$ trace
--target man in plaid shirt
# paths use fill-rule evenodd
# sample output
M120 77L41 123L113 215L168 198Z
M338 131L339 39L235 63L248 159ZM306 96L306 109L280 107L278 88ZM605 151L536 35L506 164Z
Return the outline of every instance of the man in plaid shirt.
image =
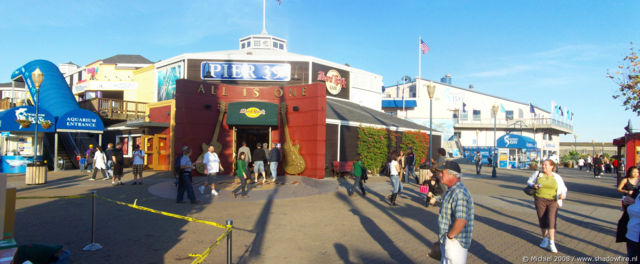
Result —
M441 182L450 188L444 195L439 213L438 221L439 229L439 239L441 251L441 263L466 263L468 249L471 243L474 223L474 206L472 197L468 190L462 183L460 179L462 175L460 167L456 162L451 161L447 161L443 167L439 168L441 170L440 174Z

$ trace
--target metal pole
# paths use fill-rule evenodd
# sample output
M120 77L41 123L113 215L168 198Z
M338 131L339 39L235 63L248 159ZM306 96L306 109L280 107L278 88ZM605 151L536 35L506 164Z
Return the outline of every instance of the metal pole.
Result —
M493 178L497 177L496 164L497 160L496 145L496 123L497 117L496 119L496 114L494 114L494 145L493 154L494 158L492 162L493 163L492 176Z
M227 263L230 264L233 262L231 260L232 256L232 229L227 236ZM226 220L226 225L231 226L233 226L233 220L229 219Z
M429 128L430 128L429 147L429 151L428 164L430 164L430 168L433 164L431 164L432 154L432 146L433 142L432 133L432 98L430 98L430 123Z
M54 133L54 160L55 164L54 165L54 171L59 171L58 164L59 160L58 153L58 132ZM64 166L63 167L64 169Z
M87 245L82 249L85 251L95 251L101 249L102 247L99 243L95 243L96 217L96 201L97 193L96 191L92 191L92 217L91 230L92 228L91 237L91 243Z
M35 106L36 110L35 125L34 147L34 153L33 164L36 165L38 149L38 134L39 114L39 89L40 88L36 89L36 95Z

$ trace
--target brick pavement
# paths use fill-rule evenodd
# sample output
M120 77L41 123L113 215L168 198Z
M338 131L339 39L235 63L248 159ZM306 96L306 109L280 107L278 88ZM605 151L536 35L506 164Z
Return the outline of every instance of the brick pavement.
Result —
M198 195L205 203L198 205L176 204L173 199L172 177L165 173L145 172L144 186L113 186L103 181L87 181L88 177L77 175L78 171L50 173L49 181L46 185L24 186L24 176L8 176L8 185L18 187L18 196L83 194L93 190L106 197L127 202L137 201L138 205L223 223L227 219L234 219L233 248L233 262L239 263L438 263L426 257L427 247L436 239L438 207L423 208L417 185L409 184L399 199L399 206L391 209L384 200L391 188L386 177L372 177L367 186L371 191L367 197L349 196L345 189L352 181L332 178L315 180L287 177L287 184L251 190L249 199L233 199L227 187L216 199L206 195ZM532 201L521 190L530 171L498 170L498 178L491 178L489 169L485 167L481 176L470 175L475 171L473 165L462 165L465 176L462 182L471 190L476 206L476 225L468 263L521 263L525 256L612 257L625 256L625 246L614 242L615 225L620 215L619 196L615 191L615 180L612 175L596 180L587 173L571 169L560 169L569 189L568 199L559 211L557 241L559 253L555 255L537 247L540 237ZM84 252L80 249L90 242L90 201L86 199L67 200L18 200L16 216L16 239L22 243L62 243L70 249L75 263L191 263L187 253L200 253L222 233L221 229L140 211L98 200L96 241L105 247L97 252ZM225 261L226 246L222 243L204 263L221 263ZM126 173L125 178L130 181L132 174Z

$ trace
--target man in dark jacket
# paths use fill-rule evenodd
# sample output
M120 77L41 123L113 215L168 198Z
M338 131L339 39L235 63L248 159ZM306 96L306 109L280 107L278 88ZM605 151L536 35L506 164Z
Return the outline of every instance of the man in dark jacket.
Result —
M272 181L277 184L277 172L278 164L280 161L281 154L279 148L277 147L279 143L273 143L273 146L269 153L269 163L272 176Z
M594 168L593 167L594 178L601 178L602 168L603 163L601 158L600 155L596 155L593 160L593 164Z

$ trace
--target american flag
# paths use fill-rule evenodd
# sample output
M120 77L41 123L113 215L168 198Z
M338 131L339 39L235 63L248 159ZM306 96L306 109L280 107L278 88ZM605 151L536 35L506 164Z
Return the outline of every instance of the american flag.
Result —
M423 53L421 54L426 54L429 50L429 48L427 44L421 39L420 40L420 44L419 42L421 52Z

